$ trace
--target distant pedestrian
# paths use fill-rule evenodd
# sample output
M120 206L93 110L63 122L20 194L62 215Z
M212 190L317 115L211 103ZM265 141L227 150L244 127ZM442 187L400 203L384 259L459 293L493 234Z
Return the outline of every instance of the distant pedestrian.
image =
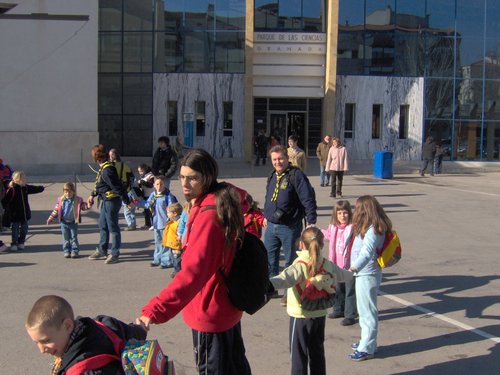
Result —
M441 141L437 141L436 144L436 149L434 163L434 173L437 174L441 174L442 172L442 163L444 156L445 152L445 148L442 145Z
M16 251L25 249L25 242L28 232L28 223L31 218L31 211L27 195L40 193L44 191L44 186L27 185L27 179L25 173L22 171L15 171L12 176L12 180L8 183L8 188L2 200L3 205L9 213L11 222L11 242L10 251Z
M378 201L372 196L365 195L359 198L356 202L353 218L353 239L351 254L350 271L354 273L355 278L356 300L359 317L359 323L361 330L361 340L351 346L354 351L349 358L354 361L361 361L373 358L377 348L378 320L377 298L382 277L382 271L377 261L377 250L383 245L386 233L392 231L392 223Z
M147 200L151 194L154 190L154 175L151 169L147 164L141 163L138 167L138 171L140 179L137 181L140 192L138 195L140 199L138 200ZM143 229L153 230L152 224L152 220L151 211L148 209L144 209L145 225Z
M63 195L57 199L57 204L47 220L47 225L57 221L60 223L63 240L62 250L65 258L79 258L79 253L78 230L78 225L81 221L81 211L90 209L90 207L82 198L76 195L75 184L68 182L63 185Z
M256 138L255 139L255 149L256 157L255 166L259 166L259 162L260 164L261 162L264 167L266 165L267 153L269 145L269 140L267 136L265 135L265 131L262 129L260 129Z
M298 168L305 173L307 161L305 151L298 147L298 138L295 134L288 137L288 151L287 149L289 164Z
M422 165L420 172L420 176L425 176L424 175L429 164L430 164L431 176L435 175L434 174L434 160L436 153L436 145L432 136L428 136L423 146L422 151L422 156L423 160Z
M348 154L346 148L338 137L334 137L332 142L332 146L329 151L326 166L326 170L330 172L331 178L331 190L330 197L342 197L342 189L344 173L348 170Z
M168 189L170 188L170 180L177 170L178 158L176 153L170 145L170 141L168 137L162 135L158 140L158 148L154 154L152 161L152 171L155 176L162 175L165 177L164 182L165 187Z
M350 263L350 248L345 245L352 231L352 211L351 206L348 201L343 200L339 200L334 206L330 223L327 229L322 231L325 237L325 240L329 241L329 248L328 259L342 269L349 269ZM334 319L343 317L341 324L345 326L353 325L357 316L355 286L355 279L351 278L348 282L337 282L336 287L335 302L332 313L328 315L329 318Z
M316 151L317 158L319 159L320 165L320 185L321 187L329 185L330 175L329 171L326 169L326 165L329 151L332 145L330 135L326 135L322 141L318 145Z

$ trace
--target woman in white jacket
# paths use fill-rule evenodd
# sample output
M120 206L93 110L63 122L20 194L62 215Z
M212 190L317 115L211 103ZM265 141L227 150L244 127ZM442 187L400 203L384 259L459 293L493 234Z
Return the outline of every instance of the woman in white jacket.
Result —
M338 137L335 137L332 142L332 146L329 151L326 166L326 170L330 173L332 180L330 197L342 197L342 184L343 180L344 172L348 171L348 157L346 148Z

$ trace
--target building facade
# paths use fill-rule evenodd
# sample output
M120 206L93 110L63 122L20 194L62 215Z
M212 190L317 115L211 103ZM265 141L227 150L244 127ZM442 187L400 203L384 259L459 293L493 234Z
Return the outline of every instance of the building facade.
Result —
M77 18L65 32L77 33L63 45L71 54L58 56L46 70L37 70L45 55L61 43L56 35L36 31L57 24L53 17L31 20L26 37L17 41L31 47L36 44L28 71L44 77L39 91L60 91L59 104L38 105L42 93L26 89L38 79L27 74L25 66L2 53L0 78L10 86L0 86L2 116L0 129L3 158L23 160L23 154L12 147L29 129L37 140L28 142L35 151L43 137L55 130L54 139L75 140L71 145L81 153L63 157L71 169L95 141L117 148L124 156L151 156L158 136L167 135L176 146L204 147L217 158L251 159L253 155L253 137L261 129L284 145L290 134L299 136L299 144L311 157L325 133L340 137L349 149L351 158L371 159L374 151L391 150L397 160L420 160L423 139L430 134L442 145L451 160L498 160L500 144L500 110L496 104L500 95L499 43L500 39L500 0L299 0L199 0L195 1L139 0L44 1L24 0L4 7L0 16L0 37L7 45L25 26L15 15L32 14L87 16L88 21L80 30ZM45 165L56 164L58 157L49 155L37 159ZM28 98L33 105L18 106ZM46 43L32 43L41 38L48 39ZM75 52L82 55L78 62L74 57Z

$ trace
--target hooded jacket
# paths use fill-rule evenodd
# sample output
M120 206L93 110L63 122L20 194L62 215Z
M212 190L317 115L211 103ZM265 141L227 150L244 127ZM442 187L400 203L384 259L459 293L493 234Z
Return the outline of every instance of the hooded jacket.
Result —
M22 222L29 221L31 217L31 211L28 199L28 194L33 194L40 193L44 191L44 187L42 186L27 185L23 186L14 183L13 186L8 189L2 201L3 206L7 209L7 207L9 208L11 221L14 222Z

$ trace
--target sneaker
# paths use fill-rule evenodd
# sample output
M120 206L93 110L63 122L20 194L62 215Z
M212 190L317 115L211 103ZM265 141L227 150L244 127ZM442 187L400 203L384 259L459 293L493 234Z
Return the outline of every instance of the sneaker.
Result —
M351 318L346 318L342 320L341 323L342 326L350 326L355 324L355 319Z
M24 250L25 249L25 245L23 244L18 244L18 246L17 246L19 250Z
M136 230L136 226L129 226L124 229L126 231L134 231Z
M107 258L106 254L101 253L99 250L95 250L95 252L88 257L88 259L93 260L98 260L105 259Z
M71 255L69 252L65 252L64 254L64 258L68 259L69 257L70 259Z
M338 312L333 312L327 315L327 317L331 319L335 319L344 317L344 313Z
M330 197L336 198L334 197L336 197L335 194L331 193L330 192Z
M280 301L280 305L284 307L288 306L287 305L287 295L285 295L287 294L283 295Z
M17 244L13 244L11 245L9 250L12 251L18 251L18 246Z
M148 231L149 230L150 231L154 230L154 228L153 226L149 227Z
M71 257L72 259L76 259L79 258L79 253L74 251L72 252L71 253Z
M150 265L152 267L157 267L160 265L154 262L151 262Z
M326 186L322 183L319 185L322 187Z
M105 264L113 264L118 263L118 260L119 262L118 256L108 255L105 261Z
M151 227L147 225L143 225L145 226L141 226L139 229L143 230L147 230Z
M353 361L357 361L357 362L366 360L374 358L374 354L370 354L366 352L360 352L356 350L348 357Z
M355 342L357 343L353 343L351 346L351 349L356 350L357 350L359 346L359 342Z

